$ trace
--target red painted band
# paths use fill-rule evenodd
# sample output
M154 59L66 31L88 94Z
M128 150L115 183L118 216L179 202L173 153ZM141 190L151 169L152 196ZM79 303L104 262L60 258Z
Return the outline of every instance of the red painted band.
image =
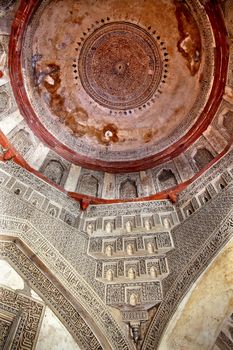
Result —
M159 164L169 161L183 152L202 135L209 125L218 109L223 97L227 76L227 72L229 52L229 47L227 41L227 34L220 6L217 2L205 5L206 12L211 23L214 36L217 44L215 51L215 69L213 85L209 98L203 111L197 121L185 136L171 146L160 152L140 160L132 161L109 162L97 160L80 155L61 143L42 125L32 107L28 98L23 81L21 61L21 54L23 47L23 39L25 30L30 18L37 6L39 0L22 0L12 27L9 49L9 68L11 83L17 103L21 113L26 120L29 126L38 137L53 150L72 163L91 169L117 173L122 172L131 172L143 170L154 167Z

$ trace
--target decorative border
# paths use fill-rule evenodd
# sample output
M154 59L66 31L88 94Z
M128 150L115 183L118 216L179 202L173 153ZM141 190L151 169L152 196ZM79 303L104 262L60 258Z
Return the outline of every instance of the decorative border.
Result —
M76 51L80 51L79 57L77 58L77 62L79 75L76 75L77 80L79 78L84 89L90 97L90 98L106 108L110 110L110 115L114 110L116 115L120 111L126 115L128 111L131 113L135 110L141 110L143 105L145 108L147 104L151 102L161 84L162 77L164 73L164 58L163 60L161 49L165 48L162 40L161 39L162 45L158 43L155 35L153 36L142 27L134 23L118 21L111 22L109 18L109 23L104 24L100 27L96 29L86 37L80 48L76 47ZM153 59L153 69L154 73L147 89L145 90L134 100L129 101L128 104L122 98L122 101L108 101L107 97L101 96L90 83L88 78L90 78L89 74L90 70L88 66L94 54L91 49L92 45L101 40L105 36L111 37L111 32L123 31L133 33L134 37L139 37L142 45L147 49L148 49L154 54ZM74 73L77 71L75 63L74 66ZM166 50L166 57L168 54Z
M133 160L132 159L132 151L112 152L114 159L109 159L108 164L118 158L118 162L130 160L135 162L139 161L138 159L151 156L152 150L162 151L165 148L177 142L177 138L176 134L178 133L180 138L184 134L183 129L189 129L192 122L192 117L205 108L205 101L210 94L211 82L204 76L201 82L201 92L197 98L184 123L180 124L179 128L168 138L163 139L156 143L150 146L150 152L148 147L146 147L143 152L147 154L142 154L143 148L136 158L134 154ZM46 114L46 106L38 105L36 101L38 99L31 99L31 103L34 110L40 117L47 129L51 131L51 133L65 145L73 150L76 148L81 156L84 148L85 150L84 155L89 154L101 161L106 162L106 160L101 159L106 157L106 150L99 150L96 152L95 148L89 145L85 145L73 137L71 141L71 135L69 135L69 141L64 135L64 130L59 129L55 125L50 123L48 119L44 117ZM204 51L205 49L206 59L204 73L209 77L214 76L214 68L218 70L216 65L213 64L214 58L213 45L212 41L213 37L210 24L209 26L204 26L204 24L209 23L208 17L203 8L199 3L198 0L192 0L189 5L193 11L193 14L195 18L202 27L202 36ZM38 24L39 20L48 1L49 0L44 0L44 3L40 5L35 16L31 20L31 27L26 31L24 43L24 51L31 50L33 45L32 40L34 29ZM25 60L27 75L32 76L32 68L30 56L27 52ZM24 73L24 79L35 93L33 94L37 94L31 83ZM28 95L30 98L30 92L25 83ZM108 155L110 155L112 151L107 150Z
M191 284L199 275L220 249L232 236L231 228L233 225L233 212L230 213L218 229L211 233L223 219L232 206L233 194L233 186L229 185L219 196L208 203L201 210L196 213L197 217L192 221L192 217L183 223L184 227L178 227L173 230L173 236L175 248L174 253L169 264L171 267L171 280L165 282L164 287L165 302L162 302L154 319L151 324L150 328L145 340L144 350L155 349L169 320L183 296L188 290ZM105 304L96 294L90 286L51 244L35 228L36 222L34 226L26 220L14 218L7 216L2 216L0 223L1 232L4 232L6 236L18 237L37 254L37 257L47 265L49 270L53 272L58 277L62 284L73 296L94 320L103 334L109 341L113 349L133 349L130 340L126 340L119 324L114 320ZM90 207L90 217L103 214L108 212L108 208L113 212L120 214L125 212L129 203L109 206ZM156 210L163 208L165 209L168 203L164 201L165 202L137 203L129 210L141 211ZM199 226L206 225L206 233L201 231L193 237L188 236L187 224L190 222L191 228L193 233ZM187 265L186 269L181 272L180 260L175 260L179 254L182 254L182 260L186 259ZM193 253L191 261L190 248L193 247ZM207 218L208 211L211 218L208 222ZM85 218L89 216L87 211L83 216ZM152 348L148 347L148 342L152 344ZM183 248L181 243L182 239L185 246ZM14 167L12 171L16 171L17 166ZM167 206L175 210L171 205ZM15 203L14 197L11 202ZM214 213L214 220L212 217L212 213ZM28 177L25 182L29 182ZM205 177L205 182L209 179ZM174 278L178 279L174 282ZM8 166L10 169L10 162Z
M162 151L144 159L132 161L112 161L108 162L101 160L97 161L77 153L58 141L55 137L50 134L39 121L28 99L26 91L23 82L23 73L21 69L21 54L23 35L31 14L38 1L32 0L27 2L23 1L16 16L13 26L12 34L10 42L9 59L10 75L12 87L20 110L24 116L33 131L38 124L39 136L46 144L53 145L60 155L73 163L82 165L94 169L102 168L102 170L118 172L126 172L146 169L173 158L185 150L189 145L195 141L208 126L210 122L213 118L221 102L224 91L227 73L229 48L226 39L226 32L224 23L222 17L218 15L220 9L218 4L210 5L206 3L205 9L212 25L214 36L218 41L218 45L215 52L215 71L213 84L209 99L206 105L197 121L185 136L175 143ZM209 36L205 34L205 39ZM171 137L171 142L175 141ZM200 9L199 3L197 2Z
M101 334L97 327L99 328L111 345L111 349L128 350L132 348L130 343L126 339L117 323L112 317L106 306L103 302L90 288L83 278L77 272L56 250L27 220L4 216L0 216L0 232L7 236L17 237L33 251L32 257L35 254L59 280L67 291L69 291L79 304L79 309L82 314L87 316L88 319L92 318L97 326L96 327L97 334ZM45 297L54 299L56 295L57 301L51 307L65 323L78 342L82 344L83 349L90 350L90 343L88 338L92 332L89 327L83 319L77 312L74 307L64 295L59 292L58 288L49 281L45 281L45 277L41 271L35 266L36 272L41 275L33 281L33 288ZM25 257L22 261L22 267L18 266L18 270L25 274L25 278L30 280L31 272L34 268L29 266L30 260ZM15 247L13 251L17 250L17 255L11 257L11 261L14 262L16 270L19 263L20 248ZM60 310L62 306L66 306L70 313L66 319L61 318L65 311ZM103 349L95 337L93 349ZM45 295L43 295L43 289L49 284L51 291L47 291ZM80 327L77 327L77 322L80 322ZM105 349L110 349L106 344Z
M179 304L194 282L211 262L223 246L227 244L233 236L233 210L227 216L220 227L216 229L213 233L207 240L204 246L201 247L172 285L159 307L157 312L152 321L148 330L142 346L142 350L153 350L157 348L168 323L172 316L175 312Z
M15 333L11 349L17 349L21 350L26 349L31 350L35 349L36 344L41 324L45 306L40 302L28 297L24 294L18 293L4 286L0 286L0 312L2 311L4 316L4 311L12 313L12 319L13 323L18 312L20 313L18 323L14 326L16 326ZM1 249L1 243L0 245L0 251ZM1 257L1 250L0 255Z

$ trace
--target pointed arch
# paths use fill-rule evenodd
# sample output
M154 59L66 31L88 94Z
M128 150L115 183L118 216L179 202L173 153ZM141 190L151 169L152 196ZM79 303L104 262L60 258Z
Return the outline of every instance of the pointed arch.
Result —
M127 179L121 183L120 186L120 198L128 199L131 198L136 198L138 197L138 193L136 183L135 181L128 179Z
M176 186L178 183L176 177L172 171L171 169L162 169L162 170L158 175L158 179L160 187L162 190L165 189Z
M59 185L61 184L61 182L65 168L64 167L58 160L50 160L47 164L44 170L43 174L47 177L52 181Z
M81 178L79 182L78 191L81 193L83 193L91 196L98 197L99 187L99 183L98 179L94 176L89 174L84 174Z
M200 170L208 164L214 159L214 157L210 151L206 148L202 147L204 148L201 148L197 149L195 155L194 153L193 159L195 163L199 170Z

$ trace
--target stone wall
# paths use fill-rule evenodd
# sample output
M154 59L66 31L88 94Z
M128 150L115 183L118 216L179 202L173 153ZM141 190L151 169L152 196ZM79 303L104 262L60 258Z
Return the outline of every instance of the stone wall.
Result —
M19 349L23 349L25 345L29 349L34 349L38 350L47 349L59 350L63 347L69 350L78 350L80 349L70 334L51 310L43 301L34 290L30 288L29 284L23 279L6 260L0 260L0 289L1 299L0 342L1 347L3 348L12 343ZM17 323L17 312L14 316L14 311L21 306L22 301L26 312L30 312L30 317L31 325L28 321L27 327L27 331L25 331L25 324L19 330L20 318ZM14 309L12 316L9 315L10 308ZM30 344L28 340L29 332L32 343ZM36 314L37 307L41 314ZM18 341L17 337L21 337L20 342ZM39 315L39 323L37 320Z
M223 169L222 177L219 181L219 168L214 168L205 174L182 193L175 207L168 201L158 201L101 205L91 205L86 212L80 211L79 204L61 192L11 161L0 163L1 191L1 234L9 240L13 240L18 244L12 251L13 256L19 256L19 247L26 244L31 250L30 256L34 256L36 261L38 258L69 293L69 300L74 299L80 313L79 323L83 317L94 331L104 349L134 349L136 344L143 349L153 349L157 347L166 326L180 302L196 279L231 237L232 181L230 169L226 172L226 164L230 163L231 153L221 162ZM186 216L184 210L187 200L197 198L211 185L217 190L198 206L190 215ZM85 348L78 326L74 327L71 320L64 315L62 320L81 347ZM49 302L57 316L61 315L59 309ZM24 271L26 261L22 260L22 265L16 265ZM40 288L36 283L33 287L37 293ZM64 212L69 214L70 220L65 220ZM3 252L8 250L8 245L3 245Z

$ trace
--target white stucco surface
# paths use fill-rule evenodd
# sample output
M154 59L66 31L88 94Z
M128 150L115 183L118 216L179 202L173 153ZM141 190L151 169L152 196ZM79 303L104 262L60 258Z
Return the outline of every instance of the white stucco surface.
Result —
M0 130L6 135L10 133L23 119L22 115L20 114L18 110L17 111L9 115L5 118L0 121Z
M76 189L77 184L81 169L81 167L77 166L73 164L72 164L70 168L69 174L66 181L65 185L65 189L68 191L74 192Z
M28 161L29 165L33 167L33 168L37 170L40 168L44 161L46 157L49 152L49 148L47 147L41 142L37 147L35 151L31 157Z
M76 343L73 338L52 311L47 306L46 308L44 316L42 323L40 332L35 350L80 350L79 346Z
M233 238L221 251L211 264L196 282L180 304L169 324L158 348L160 350L219 350L215 345L215 342L218 336L224 321L233 309L233 275L232 271L233 261Z
M23 289L24 287L24 282L22 278L19 275L11 266L8 262L4 260L0 260L0 284L4 286L9 287L15 290L18 289Z
M78 346L73 338L67 330L62 324L49 307L46 307L40 330L38 339L37 344L35 350L80 350L79 346ZM4 260L0 260L0 285L16 290L24 290L24 282L20 275L18 274L8 262ZM31 297L40 301L42 300L37 293L30 289Z

